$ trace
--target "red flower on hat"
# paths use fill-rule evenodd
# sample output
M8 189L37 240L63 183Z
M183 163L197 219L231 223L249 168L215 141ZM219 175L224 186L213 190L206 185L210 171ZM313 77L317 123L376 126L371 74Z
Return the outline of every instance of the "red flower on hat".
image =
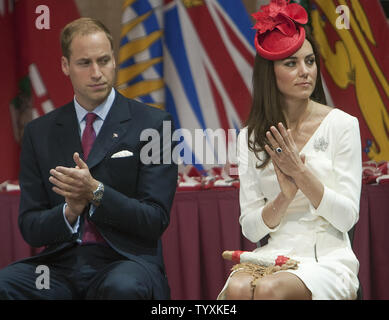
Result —
M253 28L258 30L257 32L260 34L264 34L265 32L274 30L276 28L282 33L287 36L291 36L296 33L296 23L302 24L306 24L308 20L308 16L307 13L303 7L295 3L290 4L288 0L272 0L269 5L262 6L259 12L252 14L252 16L256 19L256 23Z

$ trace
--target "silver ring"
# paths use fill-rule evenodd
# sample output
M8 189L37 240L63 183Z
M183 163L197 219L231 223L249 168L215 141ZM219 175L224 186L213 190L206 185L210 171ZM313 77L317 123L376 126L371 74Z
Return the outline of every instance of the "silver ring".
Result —
M278 146L275 150L276 152L280 154L281 152L282 154L282 149L279 147Z

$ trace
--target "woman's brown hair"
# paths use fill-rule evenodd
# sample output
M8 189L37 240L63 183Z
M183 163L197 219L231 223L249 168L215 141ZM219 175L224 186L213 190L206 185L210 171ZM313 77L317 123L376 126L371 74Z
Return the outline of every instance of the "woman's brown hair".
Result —
M262 163L256 168L265 168L270 161L270 157L264 148L265 144L269 144L265 135L271 126L275 126L281 121L286 128L287 124L282 111L281 94L277 86L274 70L274 62L263 58L257 54L255 59L252 79L253 87L253 97L251 110L246 125L248 128L248 147ZM317 76L315 88L310 98L318 103L326 104L326 100L320 74L320 56L318 47L308 27L304 26L306 33L306 39L311 43L317 67ZM264 150L264 159L260 159L258 154Z

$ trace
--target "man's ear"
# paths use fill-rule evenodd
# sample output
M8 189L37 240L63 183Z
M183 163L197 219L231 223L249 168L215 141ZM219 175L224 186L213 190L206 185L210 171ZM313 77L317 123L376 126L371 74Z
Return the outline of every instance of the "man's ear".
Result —
M63 73L67 76L69 76L69 63L68 59L64 56L62 56L61 59L61 66Z

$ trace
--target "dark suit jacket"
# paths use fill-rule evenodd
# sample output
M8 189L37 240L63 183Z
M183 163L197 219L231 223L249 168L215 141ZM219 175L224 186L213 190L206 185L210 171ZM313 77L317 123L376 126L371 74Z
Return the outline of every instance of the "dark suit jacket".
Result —
M95 211L91 218L99 231L112 248L129 259L136 261L148 268L150 263L159 266L165 276L160 237L169 224L170 211L176 188L177 178L177 165L173 162L169 164L143 164L140 160L141 148L149 142L139 140L143 129L152 129L160 134L160 148L170 153L174 145L170 144L170 137L163 139L162 133L163 121L167 121L172 125L171 116L166 112L126 98L116 92L115 100L96 139L87 161L88 166L93 177L105 184L105 191L101 204ZM63 213L64 198L51 191L53 186L49 181L49 170L58 166L74 167L73 154L77 151L82 156L82 150L76 114L73 101L29 123L25 128L22 146L20 178L21 195L19 219L19 226L24 239L33 247L47 246L40 256L50 254L74 243L80 234L72 234L64 220ZM128 149L134 156L122 158L111 158L112 154ZM162 153L157 159L162 159Z

